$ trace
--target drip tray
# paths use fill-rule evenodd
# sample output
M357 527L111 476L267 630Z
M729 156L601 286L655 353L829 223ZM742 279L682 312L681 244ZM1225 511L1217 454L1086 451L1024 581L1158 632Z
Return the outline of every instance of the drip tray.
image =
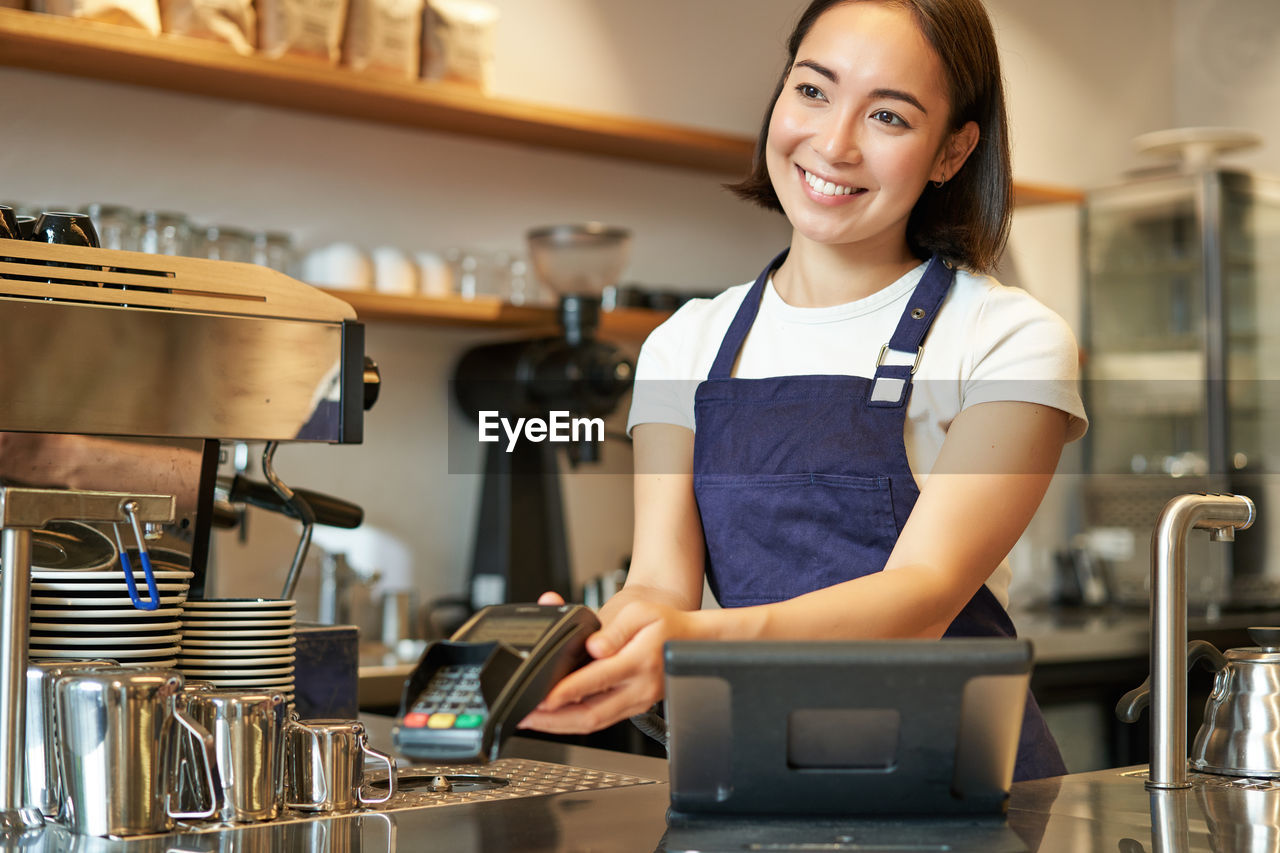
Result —
M389 813L520 798L652 784L659 780L585 768L521 759L502 759L486 765L413 765L399 769L397 792L389 802L365 807L351 812L319 814L286 809L275 820L251 824L230 824L215 822L179 823L173 833L110 838L77 835L59 824L46 825L43 835L48 850L74 850L78 853L126 853L130 851L188 851L192 853L227 849L225 840L207 834L235 832L249 851L339 849L335 845L317 847L308 833L362 833L362 825L376 818L394 835L394 820ZM366 777L366 796L385 796L387 771L370 770Z
M1188 780L1194 788L1215 788L1224 789L1273 791L1280 790L1280 778L1233 776L1188 771ZM1145 779L1149 776L1149 769L1143 769L1120 772L1120 776Z
M371 807L372 810L384 812L496 800L595 790L655 783L657 780L604 771L522 759L501 759L486 765L415 765L400 769L397 775L397 793L388 803ZM367 785L371 792L386 791L386 771L370 773Z
M493 801L650 784L655 784L658 780L598 770L522 759L501 759L485 765L414 765L400 768L397 774L397 791L390 801L339 814L318 814L285 809L277 819L262 824L234 825L219 823L180 824L178 832L196 834L251 827L275 826L329 819L346 815L368 815ZM387 789L387 771L370 770L366 776L365 795L384 796ZM130 841L158 836L135 836Z
M427 792L432 793L467 793L504 787L510 784L506 779L497 777L471 774L440 774L429 770L419 771L410 771L398 773L397 784L397 791L407 793ZM385 792L390 786L383 780L368 785L373 790Z

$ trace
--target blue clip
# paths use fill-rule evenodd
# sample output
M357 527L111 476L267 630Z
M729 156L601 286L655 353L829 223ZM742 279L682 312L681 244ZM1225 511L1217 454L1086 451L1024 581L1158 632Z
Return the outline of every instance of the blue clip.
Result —
M136 514L137 504L129 500L121 507L128 516L138 544L139 556L148 589L149 600L143 600L138 593L131 564L121 537L118 524L113 525L114 532L120 560L131 600L135 608L146 611L156 611L160 605L160 598L154 577L151 563Z

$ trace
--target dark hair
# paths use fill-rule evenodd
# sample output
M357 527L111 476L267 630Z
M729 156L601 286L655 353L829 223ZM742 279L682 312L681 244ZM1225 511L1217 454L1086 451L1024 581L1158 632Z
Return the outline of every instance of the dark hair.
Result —
M908 9L942 63L951 107L950 126L953 131L973 120L979 127L979 142L961 169L941 189L929 183L910 214L906 233L909 249L922 260L935 253L976 271L993 270L1009 232L1013 195L1007 123L1002 80L993 30L980 0L875 0ZM835 5L870 0L813 0L802 14L787 43L788 58L767 109L757 141L750 174L742 181L725 186L742 198L779 213L783 211L767 170L765 154L771 115L803 41L818 18Z

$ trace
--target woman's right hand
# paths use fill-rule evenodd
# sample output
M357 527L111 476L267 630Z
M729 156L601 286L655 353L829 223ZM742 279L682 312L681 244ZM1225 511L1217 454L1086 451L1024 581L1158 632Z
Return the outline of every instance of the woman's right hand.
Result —
M678 609L654 602L641 600L626 603L601 630L588 637L587 648L594 660L567 676L554 686L540 705L520 723L519 727L564 734L584 734L596 731L645 711L661 698L663 693L663 645L670 639L696 639L701 635L703 613Z

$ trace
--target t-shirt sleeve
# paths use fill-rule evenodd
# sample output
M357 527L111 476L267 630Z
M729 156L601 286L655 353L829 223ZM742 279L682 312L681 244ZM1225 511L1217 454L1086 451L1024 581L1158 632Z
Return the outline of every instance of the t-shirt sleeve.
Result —
M693 393L698 381L688 376L687 357L682 348L682 329L687 325L689 304L685 305L651 333L642 346L637 362L627 427L628 435L637 423L667 423L694 430Z
M1075 336L1064 320L1029 294L1019 288L996 286L983 302L976 318L974 360L964 385L962 408L986 402L1013 401L1037 403L1059 409L1069 414L1067 441L1073 441L1085 435L1088 423L1079 389L1079 355Z

